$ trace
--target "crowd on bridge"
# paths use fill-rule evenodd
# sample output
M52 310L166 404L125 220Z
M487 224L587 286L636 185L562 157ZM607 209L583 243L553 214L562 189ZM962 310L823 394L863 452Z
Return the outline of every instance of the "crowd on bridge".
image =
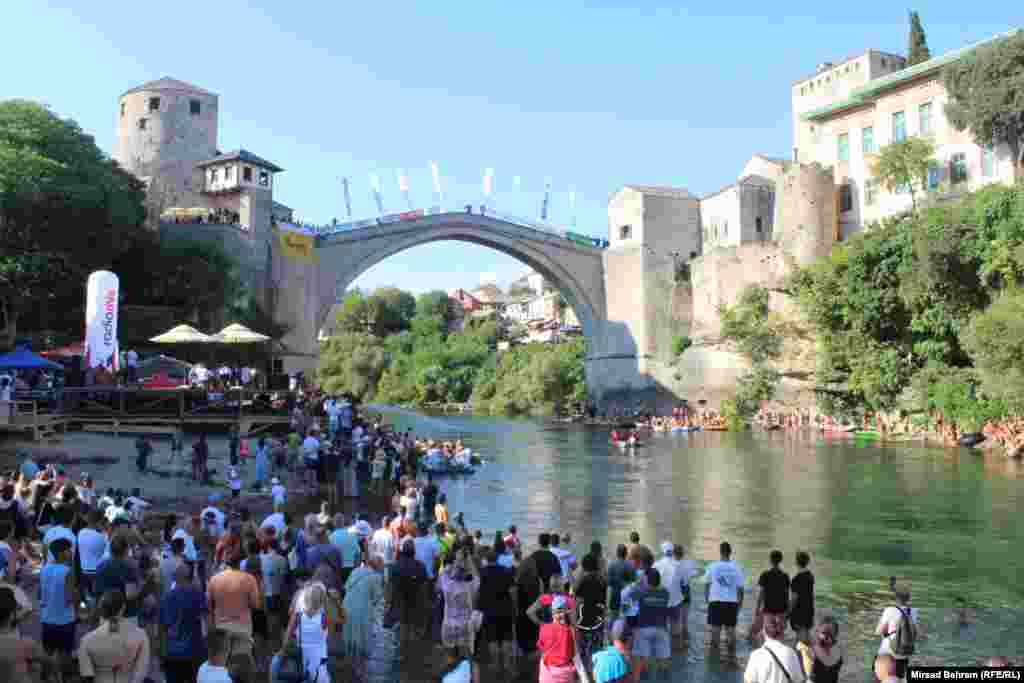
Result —
M718 559L700 568L680 540L651 543L636 532L609 553L598 541L577 548L570 529L540 533L532 543L513 525L493 530L471 529L462 513L452 513L439 483L419 468L421 452L412 433L395 433L377 416L362 415L353 403L310 392L293 414L291 446L299 456L267 464L274 510L260 520L230 486L231 496L215 494L195 509L156 510L140 491L102 490L89 474L23 459L18 469L0 476L0 665L13 683L46 680L144 683L148 681L218 683L437 680L447 683L507 680L623 682L668 675L674 658L685 652L691 639L689 612L704 601L708 651L733 656L740 637L755 643L742 674L746 683L835 683L849 657L841 643L839 618L815 608L815 578L808 552L795 551L796 573L787 573L782 552L772 551L750 597L746 572L723 541ZM891 581L891 604L879 615L876 678L884 683L899 683L925 635L907 585ZM737 633L743 609L753 610L749 632ZM276 475L291 475L291 493ZM320 511L299 514L314 503Z

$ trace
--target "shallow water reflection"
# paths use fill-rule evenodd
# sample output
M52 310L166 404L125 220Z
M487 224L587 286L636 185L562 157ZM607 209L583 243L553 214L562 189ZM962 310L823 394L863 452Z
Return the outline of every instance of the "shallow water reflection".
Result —
M608 553L634 529L651 546L668 539L686 545L690 555L703 562L715 558L720 540L730 540L748 578L748 609L755 597L749 586L765 567L770 549L782 549L791 572L794 552L802 548L812 555L820 608L836 610L844 623L842 636L848 652L843 680L864 680L878 642L872 633L881 608L888 604L887 577L894 575L912 584L913 604L920 608L930 635L918 648L924 661L972 664L997 650L1011 656L1024 656L1024 582L1024 524L1019 523L1024 506L1024 478L1018 463L960 450L901 445L884 446L782 432L742 434L710 433L649 435L647 446L629 454L608 445L606 430L495 418L424 416L405 411L388 412L396 425L429 436L459 435L489 462L472 477L442 480L453 512L464 511L469 526L486 534L515 523L530 540L543 530L570 532L579 556L593 539L603 542ZM737 680L736 666L704 659L702 590L698 590L690 625L694 638L687 655L677 654L675 668L698 678ZM959 597L978 609L977 625L963 629L944 622ZM743 666L750 647L740 642L738 666ZM749 625L750 609L740 618Z

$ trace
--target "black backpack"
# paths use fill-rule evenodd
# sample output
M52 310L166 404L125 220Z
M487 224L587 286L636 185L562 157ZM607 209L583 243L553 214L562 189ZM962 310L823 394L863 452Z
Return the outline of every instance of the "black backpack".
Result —
M892 637L891 646L894 655L901 657L908 657L914 654L915 650L915 645L916 631L909 610L905 611L903 608L898 608L901 615L897 629Z

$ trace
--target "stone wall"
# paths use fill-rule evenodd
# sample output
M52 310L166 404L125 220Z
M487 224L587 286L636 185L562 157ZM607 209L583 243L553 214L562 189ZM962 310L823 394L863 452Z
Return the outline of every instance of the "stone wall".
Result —
M770 290L779 290L783 288L786 276L793 271L796 261L779 246L771 243L754 243L733 247L716 249L691 262L691 280L693 292L693 303L691 337L714 340L720 336L721 329L718 308L722 304L733 305L744 288L753 285L764 287Z
M834 233L837 228L835 198L836 188L832 171L817 164L795 164L790 164L776 185L775 196L774 240L788 256L792 257L798 265L806 265L830 252L835 241Z

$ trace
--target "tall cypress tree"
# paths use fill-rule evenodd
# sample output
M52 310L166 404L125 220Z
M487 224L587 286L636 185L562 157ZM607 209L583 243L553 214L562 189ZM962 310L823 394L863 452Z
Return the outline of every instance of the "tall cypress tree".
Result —
M919 14L915 11L910 11L909 16L910 24L907 66L911 66L926 61L932 57L929 50L925 33L920 21Z

